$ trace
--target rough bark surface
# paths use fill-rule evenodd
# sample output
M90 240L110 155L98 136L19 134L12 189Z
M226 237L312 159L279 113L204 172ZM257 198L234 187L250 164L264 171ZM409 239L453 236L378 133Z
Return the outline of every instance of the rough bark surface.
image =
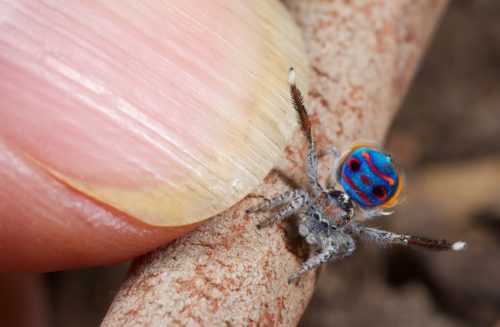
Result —
M286 149L282 159L257 190L232 208L212 218L195 231L135 261L103 322L103 326L164 326L168 325L193 326L275 326L289 326L297 324L311 296L317 275L310 272L297 283L288 286L287 279L309 254L297 239L281 225L258 231L254 225L266 215L250 217L243 211L259 201L295 187L306 187L304 168L305 143L301 133L297 132ZM310 58L310 88L306 101L311 117L314 135L320 152L333 146L341 148L356 140L382 141L446 2L437 0L351 1L288 0L284 3L291 11L302 30ZM320 159L321 181L326 180L330 170L330 158L324 157Z

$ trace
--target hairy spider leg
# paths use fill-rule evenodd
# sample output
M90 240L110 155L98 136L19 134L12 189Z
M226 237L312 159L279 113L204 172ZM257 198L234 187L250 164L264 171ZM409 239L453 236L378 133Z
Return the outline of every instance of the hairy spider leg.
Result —
M299 188L295 190L287 191L272 199L264 201L257 205L246 210L246 213L249 214L263 212L268 211L282 204L287 201L291 198L295 198L304 194L305 192Z
M338 183L336 175L336 168L340 159L341 159L342 155L338 148L334 147L329 147L326 151L318 153L318 159L320 159L327 156L332 156L331 165L330 163L331 171L328 177L326 185L328 189L335 189L336 184Z
M369 227L366 227L359 223L353 223L350 224L352 232L364 239L380 245L390 245L394 244L434 251L446 251L450 250L455 251L461 251L467 249L467 244L461 241L450 243L445 240L438 240L422 237L410 235L404 235Z
M311 128L311 123L307 112L304 105L302 94L296 85L295 70L291 68L289 68L288 82L290 86L290 92L293 106L297 113L301 127L308 143L307 164L307 174L314 193L316 195L320 193L323 189L318 181L317 162L317 157L316 150Z
M342 238L341 246L332 242L329 246L323 249L320 253L315 256L310 258L305 262L301 266L295 273L288 278L288 283L290 284L298 280L302 275L315 268L329 261L340 260L350 255L355 251L356 247L354 240L349 236L344 233L337 235Z
M331 147L324 152L319 155L320 158L324 156L330 155L334 155L334 157L339 157L341 156L341 152L335 147Z
M294 190L286 192L273 199L265 201L259 205L246 211L248 213L252 213L266 211L270 210L275 207L280 205L290 199L292 199L290 203L279 210L279 212L273 217L262 222L257 225L258 230L273 224L279 222L300 210L307 202L309 200L309 196L306 191L299 189Z

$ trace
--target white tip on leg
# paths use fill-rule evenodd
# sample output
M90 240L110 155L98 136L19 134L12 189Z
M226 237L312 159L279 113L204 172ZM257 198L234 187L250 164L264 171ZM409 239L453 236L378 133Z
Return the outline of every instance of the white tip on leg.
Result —
M466 249L467 248L467 244L465 242L459 241L452 244L452 250L457 251L461 251Z
M288 82L290 86L292 86L296 84L296 76L295 71L293 67L290 67L289 69L288 78Z

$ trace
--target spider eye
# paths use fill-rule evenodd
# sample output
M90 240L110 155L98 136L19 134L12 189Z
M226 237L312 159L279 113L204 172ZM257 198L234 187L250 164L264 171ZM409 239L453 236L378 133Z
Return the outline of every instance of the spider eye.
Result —
M386 191L383 187L379 186L374 186L372 190L372 194L378 199L380 200L384 199L386 195Z
M348 162L348 166L351 171L354 172L358 172L360 169L361 164L360 163L356 158L350 158Z

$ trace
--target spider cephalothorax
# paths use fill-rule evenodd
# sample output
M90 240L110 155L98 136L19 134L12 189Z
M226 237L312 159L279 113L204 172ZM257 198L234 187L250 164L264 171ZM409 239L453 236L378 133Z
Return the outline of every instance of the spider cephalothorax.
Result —
M466 248L466 243L462 242L449 243L444 240L437 240L408 235L402 235L365 226L354 219L355 205L368 217L390 213L390 209L398 203L404 187L404 180L392 158L380 148L366 143L356 143L337 157L335 168L335 182L341 184L343 191L334 188L324 189L318 182L316 151L309 118L303 102L301 94L295 83L295 72L291 67L288 78L293 105L298 115L300 124L308 142L307 165L307 172L311 186L311 192L299 189L286 192L253 208L248 209L247 213L267 211L279 206L283 205L276 215L256 227L261 228L294 215L298 218L299 234L305 238L306 242L314 246L319 250L317 255L308 259L295 274L289 277L289 282L296 280L303 274L327 261L340 259L353 253L356 247L353 237L358 237L381 245L396 244L432 250L450 250L459 251Z

